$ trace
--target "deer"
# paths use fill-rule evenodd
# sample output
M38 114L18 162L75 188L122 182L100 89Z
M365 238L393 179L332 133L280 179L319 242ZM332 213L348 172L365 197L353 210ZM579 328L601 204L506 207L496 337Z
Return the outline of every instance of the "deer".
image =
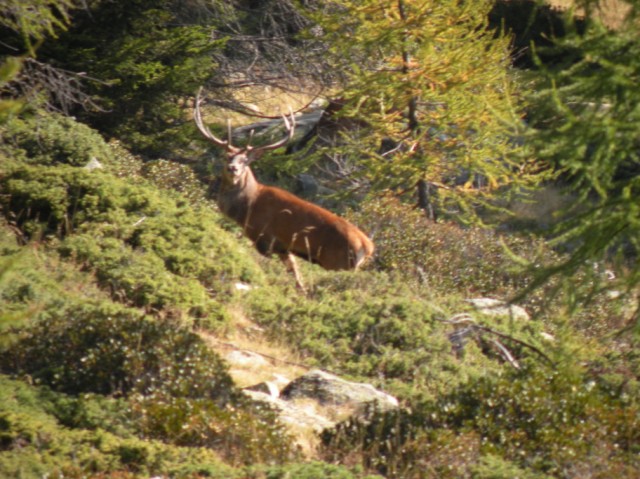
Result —
M374 245L371 239L357 227L345 219L313 203L306 201L283 189L263 184L256 179L250 165L266 151L281 148L293 138L295 129L295 116L291 110L289 118L282 114L286 135L281 139L269 144L256 147L252 146L253 130L249 135L249 143L243 147L233 146L231 124L227 121L227 140L222 140L214 135L204 123L201 110L201 87L196 96L194 110L194 119L199 132L212 144L225 150L226 158L220 177L220 185L217 193L216 202L221 212L240 226L260 254L268 257L276 255L280 258L288 271L292 272L298 289L306 294L306 288L296 262L296 256L318 265L327 270L357 270L373 255Z

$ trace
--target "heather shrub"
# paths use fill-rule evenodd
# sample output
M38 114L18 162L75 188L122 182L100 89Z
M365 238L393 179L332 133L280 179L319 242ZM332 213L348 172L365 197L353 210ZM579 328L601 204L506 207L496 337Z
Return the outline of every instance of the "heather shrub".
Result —
M367 468L377 471L388 477L416 478L465 477L522 477L623 477L638 469L639 417L637 406L629 396L613 389L602 387L576 369L566 367L552 371L531 362L530 367L500 375L489 375L473 379L453 392L435 400L413 405L411 410L377 414L366 423L354 420L342 424L323 435L327 460L358 460Z
M233 407L222 408L210 400L161 395L137 398L133 403L132 412L140 433L145 437L157 439L180 446L197 447L204 447L216 450L227 463L238 466L256 463L284 463L291 460L297 456L297 452L284 427L277 421L275 413L265 407L244 402Z
M504 367L502 359L472 335L468 339L463 355L457 356L451 337L456 328L446 322L450 317L470 307L458 299L451 298L438 302L426 300L419 291L394 280L385 273L367 271L356 273L316 273L311 294L306 299L296 295L278 296L275 290L268 287L257 288L243 297L242 303L251 318L259 324L274 341L293 346L305 359L306 364L369 381L374 377L376 384L404 398L414 400L421 397L433 398L445 394L474 377L490 371L498 372ZM542 325L536 322L521 322L479 317L478 322L530 343L539 344ZM509 342L509 347L517 357L528 357L532 352Z
M116 419L108 429L118 432L124 428L128 434L186 447L204 447L216 450L229 462L237 465L258 462L282 462L294 456L295 451L287 435L270 410L254 405L245 398L235 386L227 372L227 366L204 342L198 335L169 321L152 320L130 310L105 304L94 307L84 304L59 313L57 317L43 318L31 327L19 332L12 345L0 353L0 371L19 377L28 375L33 382L78 398L95 395L127 398L120 405L126 413L120 416L110 413ZM74 401L56 403L58 421L76 428L85 428L100 425L103 429L104 416ZM141 444L125 454L133 464L146 463L147 445Z
M163 475L179 478L208 477L222 479L240 477L239 473L227 465L223 464L215 452L204 448L186 448L135 437L135 425L131 421L126 400L87 394L71 396L56 392L42 386L37 387L0 375L0 477L21 477L26 479L53 478L133 478Z
M296 479L381 479L380 476L373 476L357 471L352 470L344 466L330 464L319 462L311 462L302 464L292 464L280 467L274 467L270 468L266 471L264 476L257 473L249 478L281 479L295 478Z
M262 274L249 255L243 252L234 239L219 226L219 217L210 209L192 207L184 200L161 195L157 189L145 183L131 183L102 171L90 171L65 165L46 167L13 165L0 179L0 186L6 193L0 202L26 238L47 238L63 256L74 260L87 270L95 272L101 286L118 299L147 310L160 310L173 316L189 316L205 320L204 325L212 325L225 319L225 313L216 298L225 298L234 280L261 282Z
M382 197L363 204L361 210L350 217L374 238L376 246L374 267L380 270L393 272L405 280L418 281L444 294L453 291L466 295L497 295L506 297L527 285L531 278L514 260L503 244L515 253L531 261L553 258L555 253L545 248L542 241L514 235L501 235L493 231L476 227L465 227L449 222L430 222L421 211L410 207L391 197Z
M622 325L629 302L620 295L619 301L606 291L606 265L594 264L592 268L585 268L570 281L562 282L554 277L533 287L545 269L564 259L563 253L552 249L542 237L514 233L502 234L496 231L477 227L465 227L449 222L431 222L419 211L403 204L393 197L383 197L364 203L360 211L352 213L351 218L373 237L376 247L372 268L387 272L398 280L420 289L423 294L438 298L455 295L469 298L484 296L512 300L523 306L534 316L542 317L551 324L562 323L567 311L565 300L578 296L589 299L578 303L574 301L570 312L573 326L592 336L604 334L615 324Z
M0 151L25 163L51 166L59 164L65 164L78 167L86 166L92 158L100 162L112 160L114 154L98 132L70 117L54 113L37 113L29 118L13 118L0 127Z
M107 303L93 305L85 303L69 306L41 319L32 326L18 333L18 339L1 353L0 362L3 372L18 375L29 375L36 384L44 384L56 390L69 394L93 393L111 395L151 394L160 393L178 397L202 397L214 400L222 406L239 399L222 360L208 348L195 333L167 321L151 320L132 310Z

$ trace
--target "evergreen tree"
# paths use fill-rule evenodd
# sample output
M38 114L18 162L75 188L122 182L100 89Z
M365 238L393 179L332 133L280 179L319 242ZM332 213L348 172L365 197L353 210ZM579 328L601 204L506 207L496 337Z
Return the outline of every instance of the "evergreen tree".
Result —
M183 104L215 70L214 54L224 47L225 39L214 39L215 21L224 17L228 9L223 2L194 2L188 5L172 0L144 0L124 1L97 0L89 3L86 9L75 11L72 28L55 43L43 47L41 57L54 66L75 72L81 72L94 80L85 84L102 111L74 112L108 136L116 136L135 151L152 156L170 155L176 148L187 143L191 132L191 123L183 109Z
M20 81L20 74L24 61L35 57L38 44L48 37L53 37L68 26L70 11L74 6L74 0L54 0L50 1L30 0L6 0L0 3L0 122L5 121L9 116L17 113L23 105L23 99L17 94L14 83Z
M597 271L604 262L616 262L616 279L610 275L595 274L592 292L608 287L631 292L640 284L640 265L637 260L640 247L640 90L637 86L640 82L640 1L624 0L617 6L628 15L612 29L599 21L597 1L582 2L588 20L583 31L568 28L568 36L556 40L557 46L570 53L562 64L540 65L541 77L538 94L533 97L530 138L539 159L551 163L564 184L568 184L575 199L552 232L556 245L566 247L569 253L567 260L545 271L539 282L558 272L570 278L582 271Z

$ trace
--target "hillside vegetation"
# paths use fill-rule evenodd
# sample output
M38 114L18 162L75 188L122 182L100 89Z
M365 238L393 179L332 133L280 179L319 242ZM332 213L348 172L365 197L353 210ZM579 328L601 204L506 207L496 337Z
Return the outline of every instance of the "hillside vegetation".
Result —
M85 110L75 117L60 110L42 90L33 98L6 87L0 114L0 478L214 478L297 479L450 478L635 478L640 471L640 358L638 354L637 253L637 144L620 141L628 154L585 195L579 187L590 178L580 164L565 165L554 157L572 145L540 117L561 121L561 91L548 103L542 88L529 97L530 122L543 133L522 132L527 147L520 149L505 132L499 138L472 130L483 125L497 133L510 100L496 106L497 121L477 104L472 111L484 118L466 118L461 109L474 84L453 93L439 93L474 72L462 68L452 77L429 83L431 113L439 111L426 129L406 127L406 117L385 111L364 127L351 108L376 109L374 104L349 105L341 121L358 133L332 146L312 144L289 156L278 150L265 160L259 175L290 184L301 157L314 173L326 171L327 157L358 158L349 178L327 173L321 181L338 190L346 183L357 187L340 198L341 213L373 237L377 254L362 271L330 273L308 263L300 265L310 292L301 294L279 260L261 257L237 227L220 214L210 192L211 162L196 138L181 92L204 80L214 62L224 74L233 55L202 27L213 20L220 32L242 26L249 35L266 28L269 20L287 14L294 4L280 0L256 27L245 2L231 2L237 11L218 1L182 9L163 1L154 17L135 16L150 4L137 1L131 11L111 11L113 23L130 14L155 34L136 39L128 28L110 30L109 45L119 48L113 57L100 57L84 25L91 12L81 10L74 37L71 2L63 1L27 33L26 57L52 30L61 34L38 48L55 64L66 47L77 62L104 74L117 63L122 79L114 93L105 83L92 86L110 103L108 111ZM320 433L315 451L303 451L272 409L245 396L211 340L226 341L250 323L256 346L266 344L296 358L299 367L324 369L350 379L370 383L400 399L400 409L371 412L367 420L354 417ZM544 218L545 231L526 228L539 220L523 189L552 179L575 188L562 196L581 199L566 223ZM470 168L490 153L512 151L514 162L486 166L487 190L478 179L457 183L447 175L455 159ZM529 320L481 313L467 300L482 297L513 300L532 315ZM417 176L444 191L434 204L438 222L406 198ZM319 13L340 14L352 2L310 2L318 8L306 17L287 17L301 42ZM374 153L362 146L402 130L415 149L398 147L398 157ZM513 81L524 97L531 78L507 69L493 85L490 99ZM170 55L177 43L189 52L178 65L131 58L137 55ZM367 49L376 25L364 22L352 31ZM0 72L4 87L27 66L22 59ZM597 214L609 211L619 227L600 232ZM616 119L587 106L593 128ZM388 113L398 123L365 138ZM154 97L173 106L161 114L147 107ZM397 105L413 104L411 87L400 98L384 92ZM515 201L532 216L508 216L506 209ZM634 103L630 93L615 111L626 117ZM517 163L528 180L506 178ZM197 28L163 29L178 19ZM346 78L346 94L364 87ZM394 188L390 171L409 183ZM595 140L589 150L607 164ZM413 111L417 123L426 122L424 110ZM191 72L178 90L174 78ZM428 135L437 145L420 150ZM86 8L100 9L108 3L98 1ZM365 48L353 60L366 62ZM429 73L420 69L418 88ZM584 242L583 232L602 243ZM480 156L464 163L469 150ZM439 110L438 100L455 106ZM455 10L466 21L475 16ZM208 63L191 68L202 56ZM576 60L574 75L584 74ZM394 26L400 16L385 17Z

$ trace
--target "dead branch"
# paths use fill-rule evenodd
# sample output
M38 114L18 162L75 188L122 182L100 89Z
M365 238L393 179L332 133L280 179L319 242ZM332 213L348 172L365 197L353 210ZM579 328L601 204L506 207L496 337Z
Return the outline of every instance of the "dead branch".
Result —
M464 341L467 336L478 332L491 334L505 340L508 340L531 350L541 357L552 366L556 364L543 352L538 348L526 342L509 335L488 327L477 324L475 320L467 313L461 313L454 316L448 320L439 320L442 322L453 325L457 330L448 336L456 352L462 351L464 345ZM500 342L494 338L488 339L498 350L503 357L513 366L519 369L518 363L508 349Z

